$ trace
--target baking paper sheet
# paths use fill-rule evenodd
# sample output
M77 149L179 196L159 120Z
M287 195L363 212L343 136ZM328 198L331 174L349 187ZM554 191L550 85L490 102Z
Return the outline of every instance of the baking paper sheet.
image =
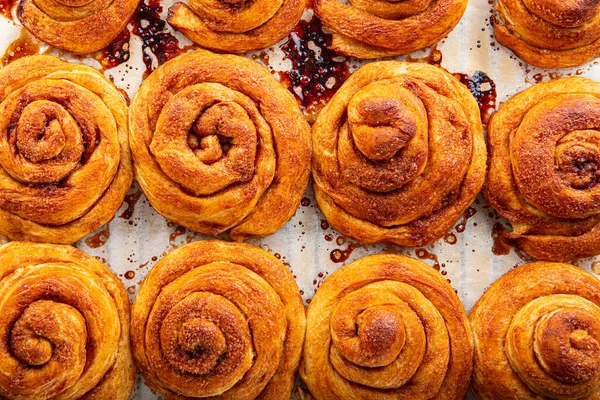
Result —
M292 272L302 292L304 300L308 303L323 280L340 267L366 255L385 252L402 254L421 259L433 267L439 268L440 272L453 286L468 312L487 287L495 280L510 269L528 262L528 257L513 250L509 255L497 256L492 253L492 230L495 223L509 225L492 210L480 196L466 215L446 237L427 247L414 249L385 245L363 245L347 239L328 226L314 199L313 190L309 188L295 215L287 225L271 236L249 242L279 256ZM165 219L152 209L138 185L134 183L125 202L112 222L76 244L76 246L101 260L122 280L132 300L147 272L166 254L178 246L208 237L185 229ZM456 28L436 47L443 55L442 66L451 72L458 72L470 75L477 71L483 71L496 83L498 104L537 81L571 75L581 75L600 80L600 67L596 61L577 68L557 70L544 70L529 66L517 58L508 50L496 44L490 22L492 4L487 0L470 0L466 13ZM144 69L140 39L133 35L130 45L131 60L104 73L132 98L142 80ZM19 35L21 27L0 16L0 56ZM292 67L279 48L280 43L266 50L270 68L274 74ZM162 398L150 392L139 375L132 398L147 400ZM41 49L71 60L98 67L98 62L91 58L73 58L66 54L53 51L46 46ZM594 271L594 258L576 260L576 264L589 271ZM191 44L182 34L174 33L183 45ZM412 59L426 56L429 50L410 55ZM163 2L165 15L171 0ZM303 17L310 18L312 11L308 9ZM361 64L353 60L352 65Z

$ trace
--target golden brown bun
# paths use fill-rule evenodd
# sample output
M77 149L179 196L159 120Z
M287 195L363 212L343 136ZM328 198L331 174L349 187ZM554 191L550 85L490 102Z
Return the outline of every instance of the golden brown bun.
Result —
M465 11L468 0L354 0L349 5L336 0L313 0L316 14L333 34L331 49L345 55L366 59L404 55L430 46L438 42L456 26Z
M581 65L600 56L600 0L498 0L496 7L498 14L494 21L495 34L498 42L509 48L519 57L528 63L543 68L561 68Z
M306 5L306 0L256 0L249 2L245 0L191 0L186 4L179 2L170 7L167 19L170 25L181 31L194 42L205 48L230 53L242 53L265 48L286 37L300 19Z
M262 249L245 244L216 241L201 241L186 245L170 253L153 268L145 279L134 302L132 314L132 342L135 360L148 386L158 391L167 399L197 399L220 395L219 399L290 399L301 354L305 331L305 312L298 288L291 274L279 260Z
M445 70L427 64L387 61L367 64L349 78L320 114L312 129L313 149L313 171L315 194L320 207L330 223L344 235L363 242L388 242L404 246L421 246L435 241L450 229L476 197L484 182L486 155L478 106L467 88Z
M490 286L472 310L469 318L472 326L475 345L474 367L472 389L479 399L501 400L518 399L600 399L600 281L587 272L568 264L537 262L513 269Z
M73 243L110 221L121 205L131 185L133 177L127 134L127 105L119 92L103 75L91 67L65 62L50 56L33 56L20 59L0 70L0 233L14 239L68 244Z
M130 111L130 140L135 163L136 177L151 203L163 216L195 231L215 235L231 229L230 236L236 240L265 236L278 230L292 217L302 198L310 176L310 130L293 96L263 67L250 59L229 55L219 55L200 50L178 57L164 64L145 80L132 103Z
M516 241L518 246L537 259L551 261L567 261L575 257L583 257L600 254L600 135L597 131L600 127L600 84L587 78L571 77L536 85L516 95L501 106L491 119L488 128L489 167L484 194L489 204L512 223L513 232L507 237Z
M317 400L376 399L462 399L469 385L472 367L472 345L471 332L464 308L450 285L439 273L422 262L398 255L376 255L363 258L337 271L323 282L308 308L306 340L300 374Z
M89 54L107 47L125 28L137 7L139 0L20 0L17 10L17 17L26 29L39 39L54 47L77 54Z
M127 400L132 390L135 378L135 369L131 353L129 329L130 319L129 299L123 285L103 264L81 251L69 246L15 242L0 247L0 399L18 400L106 399Z

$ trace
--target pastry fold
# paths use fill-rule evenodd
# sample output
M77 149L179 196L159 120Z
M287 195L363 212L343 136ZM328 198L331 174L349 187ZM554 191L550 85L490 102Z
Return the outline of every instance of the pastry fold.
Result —
M196 399L217 396L223 399L288 399L292 391L303 345L305 330L305 312L298 288L291 274L279 260L262 249L245 244L214 241L200 241L182 247L170 253L157 264L145 279L134 302L132 314L132 342L135 360L148 386L158 391L167 399Z
M489 165L486 184L483 193L489 204L512 223L512 231L507 237L535 258L548 261L567 261L575 257L584 257L600 254L600 132L600 84L587 78L571 77L536 85L516 95L504 104L491 118L488 129Z
M351 0L347 3L336 0L314 0L315 12L326 28L333 33L331 48L338 53L364 59L368 59L404 55L434 45L447 35L459 22L467 7L468 0Z
M133 179L132 163L128 145L127 126L127 105L119 92L101 73L90 67L66 62L52 56L33 56L20 59L0 70L0 232L13 239L68 244L75 242L111 220L121 205Z
M242 53L262 49L274 44L288 35L301 17L306 5L307 0L190 0L186 4L179 2L170 7L167 20L170 25L182 32L195 43L205 48L228 53Z
M263 67L250 59L229 55L218 55L201 50L180 56L162 65L143 83L130 108L130 140L135 163L136 177L154 208L165 217L195 231L215 235L230 229L232 239L241 240L268 235L282 227L293 215L303 196L310 174L310 129L292 95Z
M495 35L498 42L512 50L519 57L528 63L543 68L561 68L579 66L600 56L600 2L596 0L566 0L562 1L546 0L498 0L496 6L497 14L494 20Z
M137 7L139 0L21 0L17 9L17 17L23 26L36 37L54 47L77 54L89 54L107 47L126 27Z
M400 255L376 255L363 258L337 271L325 280L316 293L308 308L306 340L300 374L317 400L350 399L462 399L468 388L472 369L472 345L471 332L464 308L450 285L438 272L422 262Z
M475 351L472 389L478 399L502 400L507 399L596 399L600 397L600 281L590 274L572 265L546 262L538 262L515 268L492 284L473 308L469 317L473 331Z
M135 378L135 369L131 353L129 332L130 316L129 300L123 284L98 260L71 246L16 242L12 242L0 248L0 398L9 400L82 399L104 399L127 400L132 390Z
M387 242L405 246L421 246L435 241L450 229L476 197L483 184L485 173L486 153L478 105L468 90L454 77L440 68L425 64L386 61L366 65L350 77L321 112L312 128L314 189L319 206L331 224L346 236L366 243Z

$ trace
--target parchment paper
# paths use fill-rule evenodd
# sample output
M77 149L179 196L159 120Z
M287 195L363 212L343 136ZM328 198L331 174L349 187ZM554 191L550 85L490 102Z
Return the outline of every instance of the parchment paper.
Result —
M455 289L468 312L487 287L496 279L513 267L527 262L528 257L512 250L509 255L497 256L492 253L492 230L495 223L509 225L490 208L480 196L472 206L471 217L463 217L446 237L427 247L414 249L383 245L363 245L347 239L328 226L314 199L312 189L308 188L302 203L291 221L275 234L265 238L248 242L277 255L291 270L303 294L304 301L308 303L323 280L338 268L366 255L384 252L403 254L421 259L428 264L439 269ZM132 300L147 272L166 254L175 248L189 242L209 238L185 229L165 219L152 209L138 185L134 183L125 202L111 223L76 244L76 246L101 260L122 280ZM578 68L555 70L544 70L530 66L518 59L508 50L496 44L490 22L492 5L486 0L470 0L466 13L457 27L436 47L443 55L442 66L451 72L458 72L470 75L479 70L487 73L496 85L498 104L533 84L537 80L577 74L600 80L600 67L596 61ZM144 69L141 54L141 40L136 36L132 36L130 61L104 73L132 98L141 82ZM0 56L19 34L21 27L0 16ZM290 62L284 59L278 44L268 49L269 66L274 73L291 68ZM143 380L139 376L132 399L150 400L160 398L143 385ZM98 62L91 58L72 58L67 54L49 51L75 61L98 67ZM593 259L580 259L575 263L587 270L593 270ZM181 34L175 33L183 46L191 43ZM428 55L429 49L412 55L412 59ZM165 13L172 0L163 2ZM313 11L307 11L304 18L309 18Z

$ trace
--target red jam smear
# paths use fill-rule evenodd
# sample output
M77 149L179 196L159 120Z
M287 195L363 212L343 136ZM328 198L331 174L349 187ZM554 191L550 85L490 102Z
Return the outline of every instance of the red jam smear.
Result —
M280 79L296 97L309 121L313 122L320 111L342 85L351 73L345 57L339 55L328 49L331 42L331 35L324 34L321 22L315 17L308 21L301 20L290 34L287 41L279 47L285 53L284 59L291 60L292 66L290 71L280 72Z
M111 44L101 51L99 61L105 69L110 69L130 60L130 51L129 47L130 45L131 33L126 27Z
M142 42L143 57L143 61L146 67L146 74L151 73L155 68L153 60L155 57L159 66L187 50L184 48L180 48L178 39L167 30L167 22L161 19L160 15L163 10L159 0L147 0L140 3L131 22L133 34L141 38Z
M475 98L480 108L481 120L486 127L489 119L497 107L496 102L497 98L496 85L492 79L485 73L481 71L477 71L472 75L456 73L455 75L470 91Z
M140 3L130 22L131 31L127 28L106 48L102 50L99 61L107 70L130 60L130 44L131 34L139 37L142 42L142 57L146 70L144 78L148 75L157 67L192 47L180 47L179 40L167 29L167 22L160 17L163 10L159 0L145 0Z

